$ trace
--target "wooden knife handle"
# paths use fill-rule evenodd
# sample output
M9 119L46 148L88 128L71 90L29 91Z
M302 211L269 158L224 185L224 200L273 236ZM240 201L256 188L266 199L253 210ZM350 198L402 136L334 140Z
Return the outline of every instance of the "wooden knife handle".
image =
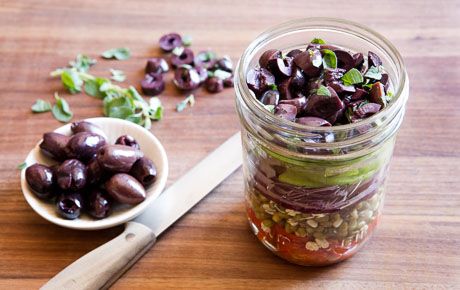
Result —
M82 257L68 266L40 288L44 290L53 289L106 289L111 285L140 258L145 254L150 247L155 243L156 238L153 232L147 227L139 223L132 222L128 222L123 233L92 251Z

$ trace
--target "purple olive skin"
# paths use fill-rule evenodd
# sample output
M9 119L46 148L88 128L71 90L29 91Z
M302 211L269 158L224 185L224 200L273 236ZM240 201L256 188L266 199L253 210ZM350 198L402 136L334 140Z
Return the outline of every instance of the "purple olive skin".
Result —
M106 182L105 187L109 195L117 201L121 203L134 205L139 203L145 200L146 194L145 190L141 183L134 178L130 175L125 173L119 173L114 175Z
M144 78L141 82L141 86L142 92L146 95L151 96L155 96L163 92L165 88L165 83L162 74L146 74Z
M176 33L170 33L162 36L159 41L160 47L164 52L170 52L175 48L181 46L182 46L182 39L180 35Z
M212 93L216 93L220 92L224 89L224 85L223 80L217 77L209 77L205 82L205 87L208 92Z
M374 67L378 67L383 64L379 56L376 54L370 51L368 53L368 63L369 67L374 66Z
M279 91L275 90L269 90L265 92L264 92L260 98L259 101L265 105L276 105L279 103L280 95Z
M87 211L92 217L97 219L101 219L105 218L110 215L112 207L112 202L109 196L105 191L98 189L92 189L87 199L86 203L86 207Z
M294 57L302 52L302 51L298 49L294 49L294 50L289 51L286 56L294 58Z
M45 165L37 164L33 164L26 169L25 174L26 180L28 184L31 188L37 197L44 199L48 199L53 196L54 182L54 177L53 170Z
M152 160L148 159L150 158L143 157L138 160L133 166L130 171L130 175L134 177L145 187L146 187L152 184L156 181L156 177L157 173L156 167Z
M169 71L169 66L167 62L164 58L154 57L156 58L151 58L147 60L147 63L145 69L145 73L148 74L161 74L165 73Z
M67 145L68 154L73 158L75 158L85 162L89 160L94 157L100 148L106 144L105 138L99 135L94 133L85 132L81 132L72 136Z
M107 140L107 136L106 135L100 127L90 122L84 121L76 121L78 122L73 122L71 125L71 130L73 134L82 133L80 132L85 132L97 134L101 136L105 139Z
M310 77L316 77L320 75L322 62L322 56L320 51L316 49L310 49L306 51L299 54L295 56L294 61L294 62L298 67L302 69L305 74Z
M61 161L65 160L68 157L67 152L67 144L71 138L65 135L53 132L48 132L43 135L43 139L39 146L42 152L46 155L54 159Z
M275 115L283 119L294 122L297 114L297 110L296 106L288 104L278 104L275 108Z
M362 67L364 63L364 57L363 53L356 53L353 55L354 63L354 67L358 69L358 70L362 69Z
M380 104L372 103L368 103L361 106L355 111L355 115L359 118L364 118L369 117L369 116L379 112L381 107L381 105Z
M59 195L56 201L56 207L58 214L62 217L66 219L72 220L77 218L80 216L83 206L83 200L81 194L76 192L70 193L64 193Z
M305 111L308 116L318 117L326 120L332 124L336 121L337 117L343 112L344 107L344 103L340 99L335 91L331 87L327 87L331 94L331 96L325 96L314 94L310 96L306 107Z
M143 156L142 152L131 147L122 145L106 145L102 147L97 156L97 160L103 169L112 172L120 172L124 173L129 172L132 167L137 160Z
M288 100L282 100L281 99L280 104L285 104L294 105L297 109L297 113L301 112L306 109L305 108L307 104L307 98L304 96L296 98L295 98Z
M195 67L202 67L206 69L210 69L214 67L216 63L215 54L214 52L210 51L201 51L195 56L194 63Z
M135 138L129 135L121 135L123 136L119 136L115 142L115 144L128 146L138 150L140 150L140 146Z
M356 90L353 94L350 99L353 100L359 100L365 98L365 97L367 94L367 93L364 89L358 88L356 88Z
M344 50L338 49L333 51L336 55L337 59L337 67L340 68L344 69L347 71L354 67L355 65L355 61L350 53Z
M182 65L192 65L194 61L194 54L192 50L188 48L184 48L183 52L179 55L174 55L176 54L171 55L170 62L173 67L176 68Z
M76 159L70 159L65 161L57 168L56 173L56 180L57 184L61 189L66 190L77 191L85 187L87 183L87 170L85 165L80 161Z
M105 174L105 172L98 162L97 157L94 158L88 162L87 167L87 184L88 184L92 185L98 183L102 179Z
M201 79L200 76L196 70L196 69L190 67L182 66L178 68L175 70L174 83L179 90L187 91L197 89L201 83Z
M263 68L268 69L268 64L270 60L275 60L282 57L281 51L275 49L271 49L266 51L260 56L259 61L260 67Z
M321 118L315 117L303 117L296 119L296 123L297 123L309 126L316 127L327 126L331 126L331 125L328 121Z
M233 75L232 76L227 78L223 80L224 87L229 88L229 87L233 87L234 86Z
M201 66L196 66L195 64L195 69L197 72L200 78L200 83L203 83L207 80L208 76L208 71L205 67Z
M223 70L227 72L232 73L233 71L233 64L230 58L228 57L224 57L217 60L214 67L217 69Z
M256 96L261 96L263 92L265 92L271 85L275 85L275 78L272 74L271 72L264 68L255 68L257 69L252 69L248 71L246 78L246 81L249 88L254 92Z
M281 79L286 78L291 76L293 72L293 59L289 57L282 59L281 58L269 60L268 65L270 71L277 79Z

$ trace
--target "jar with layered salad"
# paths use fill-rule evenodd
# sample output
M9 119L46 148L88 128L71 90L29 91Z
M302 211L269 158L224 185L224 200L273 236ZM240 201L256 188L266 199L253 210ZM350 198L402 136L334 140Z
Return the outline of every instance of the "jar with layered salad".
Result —
M247 216L251 228L263 245L280 257L299 265L320 266L339 262L350 257L360 249L371 236L380 220L385 193L385 182L395 142L395 137L403 119L409 88L408 78L401 56L392 44L381 35L364 26L344 20L321 18L313 18L292 21L270 29L255 39L244 52L238 64L235 77L236 105L242 127L244 185ZM312 39L322 40L313 42L323 55L323 63L318 66L326 66L324 51L319 46L323 42L334 44L326 48L333 51L337 47L353 53L370 51L378 56L386 78L384 93L387 101L377 112L357 120L352 118L342 122L326 118L327 127L315 117L314 122L296 122L304 115L309 118L309 111L303 111L314 98L306 92L302 96L307 103L298 108L300 112L291 119L273 113L273 108L261 101L261 92L256 92L248 83L248 72L261 66L260 58L267 50L280 50L282 59L293 51L307 51L312 57L315 51L306 47ZM307 80L304 91L321 90L321 87L330 88L324 82L323 71L314 76L296 67ZM346 99L355 94L329 89L340 98L341 105L340 118L350 110ZM377 80L366 81L367 70L360 69L363 77L360 88L370 90ZM343 77L336 82L340 85L347 85ZM362 65L369 67L371 60L365 60ZM293 98L283 96L286 104ZM276 84L269 88L276 91ZM335 58L341 67L340 58ZM326 90L325 96L332 97Z

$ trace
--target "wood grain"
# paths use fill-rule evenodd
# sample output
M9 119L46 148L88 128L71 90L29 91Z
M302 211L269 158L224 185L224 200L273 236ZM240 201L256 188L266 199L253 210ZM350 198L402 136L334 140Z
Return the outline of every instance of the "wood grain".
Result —
M27 1L0 0L0 133L0 289L32 289L40 286L71 262L120 233L122 228L93 232L72 231L49 224L33 212L23 199L19 184L19 174L16 168L43 133L61 125L47 114L34 115L28 110L36 98L51 99L54 91L60 92L69 102L77 119L102 115L100 102L83 94L70 96L63 92L59 82L48 77L49 72L64 65L78 53L86 53L95 57L108 48L126 46L132 50L133 56L129 61L99 61L92 71L98 75L109 76L108 68L123 69L128 75L127 83L139 85L146 57L159 55L157 40L164 32L176 31L193 36L193 49L198 50L211 48L221 54L228 54L235 62L252 39L270 26L294 18L313 16L343 17L363 23L386 35L400 50L405 59L411 82L411 91L406 118L399 135L388 182L388 192L382 222L373 239L352 260L327 268L307 268L291 265L270 254L249 231L243 209L242 178L241 171L236 172L160 238L154 248L114 285L113 289L201 289L205 288L254 289L266 288L279 289L331 288L376 289L426 288L439 289L460 288L460 185L457 171L460 166L460 97L457 92L460 85L460 39L457 34L460 23L460 2L456 0L431 1L395 0L376 3L353 1L225 1L107 1L59 1L55 0ZM177 114L173 108L183 97L169 84L162 98L166 108L165 119L153 125L152 130L164 144L170 159L170 184L209 152L238 130L238 122L234 107L234 92L230 89L214 96L198 91L196 106Z

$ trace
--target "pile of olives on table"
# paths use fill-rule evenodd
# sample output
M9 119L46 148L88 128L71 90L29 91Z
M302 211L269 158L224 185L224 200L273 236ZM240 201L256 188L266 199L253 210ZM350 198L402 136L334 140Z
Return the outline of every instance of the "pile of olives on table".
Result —
M154 183L156 179L156 168L152 160L144 156L137 141L129 135L120 136L113 145L108 143L105 133L95 124L84 121L71 123L72 136L68 136L54 132L45 133L39 146L42 153L61 163L51 166L40 164L33 164L26 169L25 175L27 183L38 198L55 202L57 211L64 219L76 219L84 212L97 219L105 218L110 214L115 203L135 205L143 201L146 196L146 187Z

